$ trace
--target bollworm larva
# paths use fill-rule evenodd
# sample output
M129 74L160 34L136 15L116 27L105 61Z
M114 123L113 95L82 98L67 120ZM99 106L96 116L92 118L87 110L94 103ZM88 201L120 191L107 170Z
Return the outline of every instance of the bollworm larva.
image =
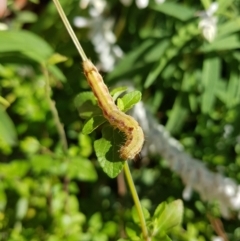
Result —
M91 61L87 59L87 60L83 61L83 65L84 73L92 90L94 94L97 99L99 107L101 108L104 116L109 122L112 126L118 129L125 134L126 140L125 144L121 147L119 151L120 153L120 157L125 160L132 159L141 151L143 145L144 139L144 135L142 130L137 121L132 117L119 110L120 109L116 106L112 97L110 94L108 89L104 82L102 77L96 68Z
M97 69L90 60L86 57L85 53L82 48L67 19L61 6L57 0L53 0L62 19L76 47L83 60L83 65L84 73L92 90L94 94L97 99L99 107L101 108L104 116L109 122L112 126L118 129L125 134L126 140L125 144L119 150L121 158L125 160L132 159L141 151L144 141L144 135L142 130L137 121L132 117L119 110L109 92L109 91Z

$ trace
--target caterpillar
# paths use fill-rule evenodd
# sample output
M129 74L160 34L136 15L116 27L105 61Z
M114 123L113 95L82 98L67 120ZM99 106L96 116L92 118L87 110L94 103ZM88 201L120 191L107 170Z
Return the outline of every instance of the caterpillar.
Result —
M140 153L144 142L144 135L142 129L139 125L137 121L132 117L119 110L119 109L115 104L113 99L109 92L109 91L103 80L102 76L100 74L97 69L89 59L85 59L83 62L83 67L84 73L91 88L94 94L97 99L98 105L101 109L104 116L112 126L118 129L124 133L126 139L125 144L121 146L119 152L122 159L126 160L130 160L134 159L136 155Z
M97 99L99 107L102 109L103 116L108 120L111 125L119 130L124 133L126 140L125 144L119 150L121 158L125 160L130 160L134 159L136 155L140 153L144 142L144 135L142 130L137 121L132 117L126 114L119 110L110 94L108 89L104 82L102 77L95 66L93 64L87 57L72 28L69 22L66 17L64 12L60 4L57 0L53 0L62 19L81 57L83 61L83 65L84 73L91 88L94 94Z

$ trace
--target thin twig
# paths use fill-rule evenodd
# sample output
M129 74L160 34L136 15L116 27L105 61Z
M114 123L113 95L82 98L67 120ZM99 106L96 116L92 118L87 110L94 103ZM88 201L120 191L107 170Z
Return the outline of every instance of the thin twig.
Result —
M55 124L59 137L64 155L64 159L67 161L69 161L69 159L67 157L68 149L68 145L66 136L65 131L63 125L60 120L60 118L56 107L55 100L54 102L51 98L51 89L49 77L49 73L46 67L47 66L42 66L42 70L45 77L45 90L47 101L54 119ZM70 181L68 177L66 175L64 178L64 190L66 194L65 207L66 213L67 211L68 203L69 183Z
M223 239L225 241L229 241L229 240L225 232L224 227L222 221L218 218L216 218L209 214L207 214L207 216L211 224L217 235Z
M125 161L124 168L125 175L131 192L133 198L138 214L140 221L142 231L144 239L144 240L148 241L151 241L150 237L148 237L148 232L144 216L141 204L135 187L127 161Z
M75 34L62 8L58 0L53 0L54 3L61 18L66 28L74 43L83 61L86 61L87 59L87 57L84 51Z
M68 145L66 136L65 131L59 117L55 102L51 98L51 88L49 78L49 74L47 68L44 66L42 67L45 78L46 85L45 86L46 95L48 103L49 106L54 119L54 120L58 133L61 143L64 154L66 155L68 150Z

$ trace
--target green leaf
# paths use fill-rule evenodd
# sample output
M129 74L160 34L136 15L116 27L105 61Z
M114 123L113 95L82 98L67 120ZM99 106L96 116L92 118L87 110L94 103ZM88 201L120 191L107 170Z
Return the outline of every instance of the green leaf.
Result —
M154 213L153 217L159 217L163 212L166 208L167 203L165 202L163 202L159 204L155 210Z
M57 78L55 79L59 80L63 82L66 82L66 78L63 73L57 66L53 65L48 65L47 68L51 74L52 74Z
M88 223L92 230L92 232L100 231L101 230L103 225L102 216L100 212L97 212L93 214L90 219Z
M111 96L113 97L114 101L116 101L118 97L128 89L128 87L126 86L123 86L115 88L114 89L110 91Z
M171 39L167 38L162 38L160 39L148 39L143 42L137 49L135 49L126 55L123 60L119 62L112 72L108 75L108 79L112 79L126 76L130 77L130 74L135 75L139 74L139 73L146 65L147 64L151 64L155 61L159 61L159 58L163 56L163 55L170 43ZM147 71L149 71L148 69L147 67Z
M93 93L91 92L83 92L79 94L75 97L74 103L79 112L80 117L84 119L89 118L93 116L101 115L101 109L97 106L97 102L95 97Z
M116 240L119 241L131 241L133 240L127 239L119 238L121 239Z
M26 11L22 10L19 13L18 11L17 17L17 21L23 24L28 23L33 23L37 21L37 14L34 13L30 11Z
M222 14L226 14L227 11L226 11L229 6L231 6L234 0L227 0L229 1L223 0L218 0L219 7L217 13L221 15Z
M160 39L157 39L152 46L148 50L143 57L142 57L145 63L151 63L157 61L162 57L164 53L171 43L171 39L169 38L164 38Z
M220 39L224 36L229 35L235 32L238 32L240 29L240 17L236 18L234 18L229 21L225 22L225 23L220 25L218 29L216 40L219 39Z
M188 24L183 26L184 27L179 28L178 32L171 38L171 42L165 50L163 54L154 65L150 72L149 73L146 80L144 84L144 88L148 88L152 83L156 81L158 76L159 76L164 69L170 62L175 56L179 56L182 49L185 45L187 48L187 43L197 35L199 34L199 30L196 27L196 22L192 22ZM176 65L176 63L173 64Z
M215 57L206 57L203 64L203 70L202 79L204 90L202 97L201 108L203 113L210 113L212 110L215 100L215 89L217 85L218 79L219 81L220 71L220 60L218 56L213 56Z
M38 152L41 147L41 145L38 140L34 137L29 136L24 139L20 141L20 146L21 150L27 154L34 154Z
M67 57L57 53L54 53L48 60L48 64L51 65L55 65L59 63L67 61L68 58Z
M136 66L136 63L139 63L139 59L141 59L143 55L144 56L146 52L155 42L154 40L150 39L145 41L138 47L138 48L124 56L125 57L121 60L110 74L108 74L108 79L112 79L121 77L131 72L139 66Z
M17 201L16 210L16 219L21 220L25 217L26 214L28 209L29 201L27 198L23 197L21 198Z
M209 7L211 3L210 0L201 0L201 4L202 4L204 9L207 10Z
M2 182L0 184L0 211L3 212L8 202L7 197L6 191L3 189L5 189L5 185L3 179Z
M139 91L134 91L130 92L123 96L121 99L124 105L124 112L128 111L129 110L136 104L141 100L141 92Z
M0 31L0 37L1 41L0 50L1 56L1 60L8 63L28 63L29 61L28 59L39 63L40 64L46 63L47 64L54 52L50 45L37 35L36 35L31 32L24 30L8 30L6 31ZM67 81L60 69L53 65L49 65L48 68L51 73L57 78L62 81ZM58 62L60 62L60 57L58 57ZM56 56L55 59L56 62Z
M79 154L80 155L83 157L88 157L92 154L93 150L92 145L92 140L89 135L86 135L82 133L79 133L78 138L78 142L79 148L76 147L78 149L80 149ZM72 155L75 156L75 154ZM74 149L74 146L72 146L73 147Z
M192 112L196 112L198 107L198 100L196 94L197 93L192 93L192 90L194 90L196 85L196 72L192 72L188 71L187 73L187 70L184 74L183 80L182 84L181 89L183 92L188 92L188 97L189 106Z
M197 112L198 106L198 99L197 95L193 94L189 94L189 105L192 112Z
M103 226L102 232L106 234L110 237L115 237L115 236L118 231L119 226L118 225L115 221L108 221L106 222L105 220L104 224L104 228Z
M124 109L124 104L122 99L120 98L118 98L117 101L117 106L119 109L119 110L123 111Z
M154 213L153 217L154 221L154 232L153 230L154 236L155 236L162 233L166 233L170 229L176 226L181 224L183 215L183 204L181 200L176 200L168 204L161 204L159 205Z
M196 10L192 8L187 7L182 4L180 4L172 2L165 2L162 4L150 4L150 8L163 13L169 16L171 16L182 21L186 21L194 17L195 15Z
M15 160L10 163L6 164L7 163L1 163L0 166L0 171L1 169L0 176L3 178L9 179L9 180L17 178L21 178L25 176L29 170L30 167L28 162L19 160Z
M234 35L227 36L223 38L216 39L212 42L208 44L204 45L200 48L200 51L207 53L209 52L216 51L223 51L227 50L238 49L240 44L239 34L238 33L236 34L232 34Z
M15 145L17 142L17 134L15 128L15 127L12 121L9 117L5 110L0 106L0 138L4 141L10 145Z
M101 167L103 168L103 170L109 177L114 178L120 173L123 167L124 163L124 162L119 156L119 155L118 151L120 146L123 142L124 138L120 136L120 134L118 130L114 130L111 126L105 126L102 131L103 137L100 139L95 141L94 144L94 148L99 162Z
M83 92L78 95L75 99L75 106L77 107L81 117L84 118L89 118L84 124L82 131L86 135L91 133L106 121L106 119L102 116L102 112L100 108L96 105L97 103L93 93L91 92ZM130 109L137 103L141 100L141 92L137 91L133 91L129 93L128 93L121 98L118 98L118 105L119 109L123 111L127 111ZM115 98L126 90L126 87L121 87L114 90L113 91Z
M238 71L235 71L232 69L230 77L227 88L226 97L227 106L230 108L240 103L240 86L239 75Z
M96 181L97 179L97 173L91 161L87 159L80 157L68 157L67 164L67 171L66 175L71 179L75 179L83 181Z
M59 162L53 159L52 156L48 155L43 155L43 154L41 155L35 155L31 157L31 161L32 169L35 173L39 174L43 172L49 173L54 165L56 168L59 164Z
M163 56L161 59L161 60L156 63L155 63L153 67L148 75L144 84L144 88L147 88L151 86L154 81L156 81L158 76L166 65L168 61L168 57L167 59L166 56Z
M157 80L157 78L169 62L173 57L178 55L179 50L181 46L176 46L170 45L169 48L166 49L163 56L156 62L151 70L148 75L146 80L144 84L144 88L148 88L153 82Z
M172 241L172 239L167 235L163 235L160 237L152 237L152 240L150 241Z
M6 99L1 96L0 97L0 105L2 105L4 107L9 107L10 105L10 104ZM1 118L0 117L0 119L1 119Z
M127 235L130 239L132 241L140 241L143 240L139 237L141 233L141 230L138 225L137 225L133 223L127 223L126 226L125 230Z
M91 133L101 125L105 122L106 122L106 119L102 116L95 116L93 117L92 117L86 121L84 125L82 130L83 134L87 135Z
M173 134L173 133L175 134L180 132L188 114L188 99L186 94L182 94L180 93L175 100L172 110L170 112L169 118L166 125L166 129Z
M140 221L138 212L136 206L133 206L132 211L132 216L134 223L139 224L140 224ZM142 205L142 209L145 220L149 220L150 218L150 214L148 210L144 207Z
M42 63L46 63L49 58L53 53L54 52L50 45L41 38L31 32L25 30L17 31L19 30L14 30L8 31L10 30L6 31L0 31L0 37L1 41L0 48L0 53L13 52L19 52L24 55L37 62Z

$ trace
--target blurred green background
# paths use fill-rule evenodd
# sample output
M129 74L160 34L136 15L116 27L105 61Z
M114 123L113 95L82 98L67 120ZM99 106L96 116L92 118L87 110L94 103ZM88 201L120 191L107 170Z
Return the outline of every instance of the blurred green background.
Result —
M99 130L88 136L80 133L84 122L79 116L74 104L74 99L78 93L89 90L81 65L81 60L52 2L48 0L34 0L30 1L8 0L4 11L0 9L0 98L0 240L24 241L31 240L57 241L58 240L81 241L96 240L101 241L118 239L125 236L124 227L126 222L131 221L132 200L120 178L111 179L104 174L97 161L93 148L93 141L102 136ZM195 1L185 0L179 1L167 0L163 3L149 1L143 8L140 1L133 1L128 7L117 0L108 1L100 0L93 1L61 0L63 8L88 57L97 64L109 87L113 86L121 81L130 81L138 90L142 91L142 98L148 109L185 148L188 153L194 157L202 160L211 171L221 173L239 183L240 155L240 81L239 77L240 51L240 0L222 0L216 1L218 7L214 11L210 0ZM194 241L222 240L240 241L240 224L237 212L232 212L228 219L223 218L216 202L207 203L200 199L199 194L195 192L190 200L184 202L185 208L183 226L171 233L172 240ZM148 162L135 162L131 164L132 172L141 201L151 213L160 202L181 198L184 186L180 178L169 170L165 160L158 156L148 156ZM67 137L67 158L50 108L46 88L46 70L49 75L51 97L54 101ZM0 6L4 10L4 0Z

